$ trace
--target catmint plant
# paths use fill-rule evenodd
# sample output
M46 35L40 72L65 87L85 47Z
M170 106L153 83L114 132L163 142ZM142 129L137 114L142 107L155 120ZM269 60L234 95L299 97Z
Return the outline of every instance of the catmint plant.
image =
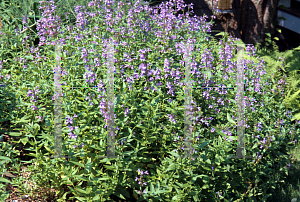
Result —
M55 13L55 1L43 2L43 13L37 29L40 39L39 47L31 47L15 56L14 60L1 61L3 76L9 86L14 82L22 88L11 90L17 94L16 99L27 114L12 121L26 126L29 134L24 135L21 142L33 144L36 153L29 153L40 157L36 163L35 177L39 177L41 185L47 182L57 189L57 200L71 200L102 201L111 200L114 196L124 200L131 200L132 189L140 194L140 200L187 201L193 200L197 201L250 198L252 193L260 192L256 200L263 200L266 193L264 186L276 186L273 174L274 170L283 173L289 170L283 166L289 165L288 155L281 150L292 148L298 139L299 131L290 125L291 112L287 112L281 99L274 96L281 96L285 85L284 78L272 81L270 72L267 73L264 61L256 56L254 46L245 45L247 59L242 59L244 64L238 69L239 56L235 46L242 41L232 37L224 38L216 43L212 41L207 33L211 30L212 22L206 23L207 16L199 17L189 17L189 13L173 15L184 7L182 0L165 2L153 9L144 1L90 1L87 7L76 5L73 12L77 23L65 26L60 23L60 18ZM44 155L43 145L49 152L54 150L51 137L55 136L57 109L61 105L60 118L64 121L61 128L62 148L62 154L69 152L72 157L71 161L62 158L50 159ZM245 128L244 136L245 150L254 159L230 159L229 156L236 155L237 143L237 125ZM245 188L245 180L253 181L266 177L266 183L249 189ZM41 115L44 110L48 113L43 124L31 125L32 120ZM244 106L245 120L241 122L240 111L236 105ZM179 158L181 152L198 157L193 159ZM16 35L22 40L26 38L17 28ZM61 55L54 52L57 45L61 46ZM39 141L31 140L32 136L40 137ZM244 72L244 78L239 78L240 72ZM244 90L238 81L244 82ZM242 100L238 95L243 91ZM276 88L273 84L282 86Z
M147 182L144 182L143 179L142 180L144 174L149 175L149 174L147 170L145 172L140 170L139 168L137 171L140 176L141 177L137 177L136 176L135 181L138 181L138 183L140 186L140 188L144 186L145 185L147 185ZM145 190L142 192L139 190L137 191L139 194L140 195L143 193L147 193Z

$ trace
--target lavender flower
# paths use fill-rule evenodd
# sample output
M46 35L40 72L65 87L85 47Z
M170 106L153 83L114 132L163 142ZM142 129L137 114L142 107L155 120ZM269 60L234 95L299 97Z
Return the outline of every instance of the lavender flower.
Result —
M137 177L136 176L135 181L140 181L138 183L140 186L141 187L148 184L146 183L148 182L143 182L142 178L144 174L149 175L148 171L147 170L144 172L139 169L137 171L140 176L139 178ZM138 192L141 196L141 191L138 190ZM144 189L144 192L142 193L147 193Z

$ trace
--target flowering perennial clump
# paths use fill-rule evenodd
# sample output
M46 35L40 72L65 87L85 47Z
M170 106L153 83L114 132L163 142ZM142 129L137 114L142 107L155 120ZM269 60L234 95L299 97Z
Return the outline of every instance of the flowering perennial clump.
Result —
M278 151L284 145L290 147L298 140L297 131L290 123L291 112L285 109L282 102L278 102L286 90L284 77L273 81L267 73L264 60L256 57L254 46L246 45L246 54L248 59L244 60L245 84L244 104L245 110L245 135L246 151L254 156L252 160L231 161L226 157L236 152L236 140L237 98L236 94L237 68L235 45L238 40L230 37L214 44L206 33L210 31L213 23L206 23L206 15L199 18L173 14L186 6L182 0L166 2L161 5L159 15L157 8L153 9L139 1L125 2L97 1L88 2L88 7L75 6L76 24L64 26L59 16L55 15L56 6L54 1L41 2L42 17L37 24L38 35L40 39L38 47L28 47L27 41L31 39L23 31L16 28L15 32L27 49L25 56L19 53L11 63L0 61L0 71L14 67L5 75L0 75L0 79L5 79L8 85L13 79L21 86L19 98L23 100L22 108L28 113L24 125L38 118L44 121L35 129L31 127L29 137L45 132L49 136L53 127L53 116L44 116L43 106L52 106L55 99L53 87L54 68L53 45L61 44L63 57L62 82L65 86L62 94L63 104L62 116L65 120L63 131L66 147L71 147L75 154L72 161L50 160L41 155L41 168L48 174L40 177L58 188L58 196L62 201L66 194L61 190L75 195L69 198L91 201L106 201L114 194L123 199L130 198L129 188L139 187L139 197L149 201L156 199L177 201L204 201L208 198L220 200L227 198L242 198L236 186L246 192L241 184L236 185L232 179L239 183L258 177L266 177L270 187L274 185L273 170L283 170L275 163L275 155L281 165L291 165L285 154ZM192 93L192 109L193 153L201 158L190 160L178 158L184 150L184 115L183 111L185 86L189 81L185 80L184 46L190 43L191 51L190 66ZM119 159L105 159L105 136L107 131L108 107L107 76L109 45L113 46L115 52L112 58L114 66L114 116L116 143L116 155L124 157ZM79 157L76 152L79 144L87 154ZM28 15L23 20L23 29L27 28ZM274 169L266 169L267 164L274 164ZM43 146L35 144L36 153ZM87 88L72 88L72 86L91 86ZM262 184L257 189L265 191ZM241 166L243 171L237 171ZM256 58L256 62L250 59Z

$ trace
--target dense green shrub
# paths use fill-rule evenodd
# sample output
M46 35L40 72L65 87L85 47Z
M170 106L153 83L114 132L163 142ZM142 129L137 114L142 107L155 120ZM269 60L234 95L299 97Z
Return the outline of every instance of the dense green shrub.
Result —
M283 167L289 163L287 150L293 146L298 137L296 131L289 118L292 112L286 110L282 101L285 83L278 83L279 78L271 76L272 72L266 72L264 61L255 56L254 46L246 46L245 65L245 108L246 112L245 137L246 156L253 156L255 159L229 159L236 151L236 143L232 137L236 135L237 103L236 99L237 89L193 89L193 150L198 159L182 159L177 156L183 156L184 114L184 44L191 43L192 79L199 86L218 85L235 87L236 83L236 52L233 43L243 43L239 40L231 37L217 42L211 39L207 33L212 23L205 23L205 16L197 22L196 18L175 17L170 10L163 11L160 15L152 15L150 9L139 3L126 3L122 1L117 4L90 2L86 11L80 6L74 7L77 17L76 26L63 26L58 17L53 16L54 7L53 2L43 5L42 19L36 23L40 40L39 47L21 52L17 51L11 55L16 59L1 63L2 81L8 86L1 91L6 96L0 107L14 110L4 111L3 117L10 117L13 128L19 128L20 132L8 133L21 139L15 141L16 146L23 144L27 149L27 155L33 158L31 170L36 171L33 177L39 186L49 186L57 190L57 201L76 199L82 201L101 201L115 197L128 200L133 197L141 201L215 201L221 199L227 201L255 199L259 201L267 198L266 188L276 187L279 180L285 179L282 173L288 173L288 169ZM55 61L53 44L63 44L62 57L62 85L75 88L63 88L63 131L63 155L72 157L69 159L60 158L50 159L54 149L54 69ZM114 46L115 52L114 56L115 76L114 74L115 95L116 155L125 157L117 159L102 158L106 152L106 142L107 94L105 90L107 66L108 46L111 42ZM1 156L9 157L1 171L6 172L10 163L17 164L16 153L11 152L12 148L6 143L2 143ZM15 43L26 43L26 33L14 32L6 27L5 32L11 34ZM16 46L7 46L7 37L1 37L3 42L0 51L13 52ZM247 181L256 184L255 189L248 189ZM97 86L97 88L78 88L83 86ZM13 106L8 107L10 99L14 100ZM210 78L206 78L207 73L212 73Z

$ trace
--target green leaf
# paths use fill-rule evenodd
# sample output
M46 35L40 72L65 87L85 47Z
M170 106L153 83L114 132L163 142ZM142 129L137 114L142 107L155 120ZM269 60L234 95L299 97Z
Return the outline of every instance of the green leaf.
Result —
M274 38L277 42L279 39L278 37L274 37Z
M218 138L218 144L221 145L222 143L222 137L220 135Z
M188 176L190 175L190 173L184 170L181 171Z
M128 130L131 135L132 133L132 129L131 131L130 127L128 127Z
M45 145L44 146L49 153L54 154L54 153L50 148Z
M80 167L84 168L84 165L78 162L70 161L70 162L75 164L76 165L80 166Z
M200 146L200 148L204 149L206 145L207 146L209 144L210 140L209 141L203 142Z
M300 120L300 113L298 113L292 116L294 117L291 119L292 121L296 120Z
M0 182L11 183L11 181L4 178L0 177Z
M97 105L100 103L96 100L98 99L93 98L93 102L96 106Z
M79 192L86 194L88 194L87 191L84 190L77 187L75 187L75 191L76 190Z
M15 123L21 123L19 122L26 123L30 122L30 120L25 120L30 117L31 117L31 115L27 115L27 116L22 117L20 121L16 121Z
M194 195L193 197L194 201L200 201L199 197L197 196L199 195Z
M102 178L97 178L96 177L97 181L101 181L110 180L110 178L106 177Z
M125 200L126 198L120 193L115 193L116 196L120 197L120 198Z
M207 81L208 79L209 81L212 76L212 72L209 70L205 71L204 70L205 77L206 75Z
M23 57L25 57L25 58L33 60L33 56L31 55L29 56L27 55Z
M39 74L41 74L41 71L36 68L32 69Z
M143 129L147 129L147 127L143 126L140 124L139 124L135 127Z
M20 141L24 144L22 145L27 145L25 144L29 141L28 137L24 137L26 138L21 138Z
M86 201L86 198L82 197L75 196L77 197L74 198L79 199L77 200L84 202L82 201Z
M209 159L205 160L206 163L211 164L211 160Z
M90 194L92 190L92 188L91 187L87 187L86 191L88 195L89 194Z
M219 32L221 33L216 34L216 36L224 36L228 33L224 32Z
M18 132L11 132L10 131L9 136L21 136L22 134Z
M12 160L8 157L4 156L0 156L1 161L2 160L6 160L10 161Z
M152 106L157 105L155 104L159 102L159 96L157 96L155 100L155 98L153 99L152 100L150 105Z
M204 177L208 179L210 177L206 175L197 175L192 178L192 183L194 183L197 179L198 178L203 179L201 178L205 178Z
M152 194L155 194L155 190L153 185L151 181L150 184L150 190Z
M300 50L300 46L299 46L295 48L293 49L295 50Z
M156 187L157 190L160 190L160 184L161 183L157 182Z
M227 111L227 120L232 123L235 124L236 124L232 119L229 113Z
M173 197L172 200L173 201L179 201L180 197L179 199L179 195L178 197L177 195Z
M85 169L86 167L87 172L90 173L91 169L91 163L92 165L91 160L91 158L89 158L88 163L87 162Z
M35 137L40 129L40 128L39 124L35 123L33 127L34 129L34 135L33 136Z
M178 153L172 152L166 152L178 158L180 157Z
M93 201L99 201L100 197L100 195L98 193L93 199Z

